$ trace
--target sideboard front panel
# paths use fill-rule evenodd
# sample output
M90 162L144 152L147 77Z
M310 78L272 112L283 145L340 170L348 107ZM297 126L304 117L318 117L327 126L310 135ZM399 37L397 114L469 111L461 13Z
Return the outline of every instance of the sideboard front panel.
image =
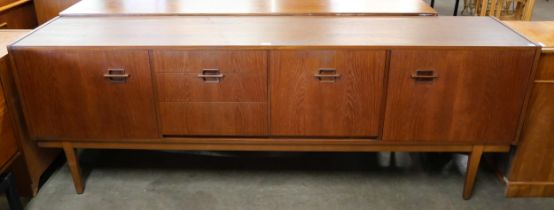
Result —
M31 135L36 138L57 140L64 139L106 139L155 138L159 136L149 61L148 51L142 50L112 50L108 51L92 50L76 50L18 49L13 55L17 66L16 77L16 82L19 87L26 120L30 128Z
M169 50L154 50L153 55L153 66L156 78L157 90L160 107L160 114L162 133L166 135L173 135L248 136L263 136L268 135L268 129L267 52L262 50L193 50L189 51Z
M280 51L272 51L271 56L270 78L271 106L271 134L277 136L323 136L375 137L379 136L379 128L386 62L386 51L376 50L372 51L356 50L332 51L305 51L284 50Z
M514 140L520 119L521 112L534 60L535 50L506 50L492 49L490 50L393 50L391 56L388 91L383 140L388 141L436 142L474 142L508 144Z

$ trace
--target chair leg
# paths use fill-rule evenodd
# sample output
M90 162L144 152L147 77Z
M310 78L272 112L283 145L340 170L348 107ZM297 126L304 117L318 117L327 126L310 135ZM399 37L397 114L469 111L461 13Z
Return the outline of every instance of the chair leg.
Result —
M63 145L63 149L65 153L67 161L70 171L71 172L74 184L77 194L82 194L84 191L84 184L82 175L81 170L79 164L78 157L76 156L75 149L72 145L71 143L64 142Z
M8 172L1 180L1 185L2 191L4 191L6 195L10 209L11 210L23 210L23 209L19 196L16 191L16 188L15 179L12 173Z
M480 145L478 146L474 146L469 156L468 161L464 186L463 193L463 197L465 200L469 199L472 195L475 182L477 173L479 168L480 161L483 153L484 147L485 146Z

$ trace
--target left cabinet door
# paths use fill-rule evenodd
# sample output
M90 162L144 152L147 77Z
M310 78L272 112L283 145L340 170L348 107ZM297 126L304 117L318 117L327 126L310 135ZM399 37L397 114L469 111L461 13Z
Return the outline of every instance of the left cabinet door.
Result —
M159 137L157 118L152 85L148 50L125 51L113 50L109 51L95 50L61 50L39 49L16 49L12 51L16 69L15 75L24 113L30 132L33 137L46 140L50 139L57 140L63 139L68 140L91 139L101 140L120 139L154 138Z

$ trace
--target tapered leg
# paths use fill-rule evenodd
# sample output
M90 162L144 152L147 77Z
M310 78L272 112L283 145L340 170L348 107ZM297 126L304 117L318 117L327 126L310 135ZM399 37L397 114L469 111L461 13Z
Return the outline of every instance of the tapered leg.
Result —
M78 194L82 194L84 191L84 184L81 171L79 164L78 159L75 152L75 148L71 145L71 143L64 142L63 145L63 149L65 153L68 165L72 176L76 191Z
M483 153L484 148L485 147L481 145L479 146L474 146L469 156L468 161L465 181L463 193L463 198L467 200L468 199L472 196L474 186L476 177L478 171L481 158Z
M0 178L0 188L5 194L7 198L10 209L11 210L23 210L22 204L16 191L16 188L15 179L12 173L10 172Z

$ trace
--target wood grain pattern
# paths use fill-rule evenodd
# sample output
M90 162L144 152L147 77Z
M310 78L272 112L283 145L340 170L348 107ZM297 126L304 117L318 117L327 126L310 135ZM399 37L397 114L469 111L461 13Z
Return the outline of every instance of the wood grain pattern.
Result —
M157 85L159 101L166 102L267 102L267 53L263 51L208 51L154 51L153 56L153 68L156 73ZM207 83L197 75L202 73L203 69L218 69L220 73L224 76L219 83Z
M13 53L14 60L17 66L16 80L20 93L26 119L31 135L36 138L75 138L79 139L94 138L114 139L119 138L152 138L158 136L157 123L148 53L147 51L90 51L22 50ZM108 68L123 68L130 76L126 83L114 83L103 77Z
M268 107L266 102L258 103L253 102L247 103L231 103L219 102L197 103L160 102L160 114L163 134L168 135L194 136L194 135L217 136L264 136L268 134Z
M271 100L271 134L277 136L350 136L354 137L371 136L375 137L379 135L381 105L383 94L386 55L385 51L283 51L271 52L270 82ZM340 76L334 83L324 83L313 76L321 68L334 68Z
M9 161L15 156L19 149L16 143L16 140L13 128L8 114L5 100L3 96L3 88L0 87L0 146L0 168L5 168ZM0 170L0 174L4 173Z
M408 141L473 142L507 144L515 139L520 115L527 90L535 55L535 50L483 50L477 51L455 50L392 50L388 90L383 141ZM410 77L416 70L432 70L440 77L431 82L418 82Z
M506 196L509 197L554 197L554 182L515 182L509 181L506 191Z
M37 25L37 21L36 16L34 10L34 6L32 0L23 4L7 9L4 11L0 12L0 29L34 29Z
M550 82L554 83L554 53L549 53L545 54L542 54L538 64L537 71L535 77L535 81L538 82Z
M42 24L48 21L57 16L62 11L74 4L80 1L81 0L33 0L35 5L35 9L37 17L39 24Z
M300 1L296 0L84 0L61 12L60 16L89 16L138 15L232 15L345 15L368 16L389 15L387 16L400 15L435 15L438 13L430 7L427 3L421 0L307 0Z
M206 47L216 47L237 49L241 47L250 48L270 49L304 47L318 47L322 48L337 47L368 47L391 46L398 47L407 46L411 47L424 46L428 47L439 46L462 47L472 46L491 47L497 46L508 47L529 47L535 45L490 17L374 17L370 18L350 17L202 17L182 16L160 17L135 17L64 17L57 19L14 45L14 47L35 46L71 46L94 47L109 46L110 48L123 47L150 48L156 47L165 48L185 47L206 49Z

